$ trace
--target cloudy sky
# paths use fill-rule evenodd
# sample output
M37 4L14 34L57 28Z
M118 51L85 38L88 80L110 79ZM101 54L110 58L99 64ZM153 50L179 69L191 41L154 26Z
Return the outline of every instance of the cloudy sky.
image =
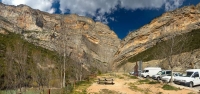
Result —
M39 10L51 13L62 14L68 14L73 13L77 14L81 16L86 16L90 17L96 21L99 21L109 25L110 28L115 31L120 39L122 39L131 31L133 31L150 22L154 18L159 16L163 13L167 11L171 11L177 8L189 5L195 5L200 2L200 0L0 0L0 2L5 3L3 4L14 5L25 4L35 9L39 9Z

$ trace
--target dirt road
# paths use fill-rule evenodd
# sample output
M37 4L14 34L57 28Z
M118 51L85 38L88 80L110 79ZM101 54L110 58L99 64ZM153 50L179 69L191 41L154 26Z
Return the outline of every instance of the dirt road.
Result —
M185 88L178 90L163 90L162 87L164 84L161 83L153 84L138 83L138 82L143 79L133 79L129 77L122 74L118 74L114 76L106 76L105 75L102 77L107 77L111 78L112 77L114 80L115 85L107 84L109 85L100 84L96 83L96 82L92 84L88 89L87 87L87 93L92 94L98 94L104 90L106 90L110 92L108 93L116 92L113 94L197 94L197 92L189 89L183 89ZM104 93L100 93L102 94L106 94L105 91ZM97 77L100 78L101 78L101 76Z

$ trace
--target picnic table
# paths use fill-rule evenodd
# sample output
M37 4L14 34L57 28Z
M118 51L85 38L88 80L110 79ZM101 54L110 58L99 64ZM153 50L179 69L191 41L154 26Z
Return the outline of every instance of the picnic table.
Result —
M104 77L102 78L98 78L98 79L97 83L100 84L112 84L113 85L114 84L114 80L112 78L108 78Z

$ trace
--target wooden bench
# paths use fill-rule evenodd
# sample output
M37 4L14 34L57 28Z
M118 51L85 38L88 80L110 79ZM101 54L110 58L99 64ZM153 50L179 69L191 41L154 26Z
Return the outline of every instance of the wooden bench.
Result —
M97 83L100 84L112 84L113 85L114 84L114 80L111 78L107 78L103 77L105 78L98 78L98 79Z

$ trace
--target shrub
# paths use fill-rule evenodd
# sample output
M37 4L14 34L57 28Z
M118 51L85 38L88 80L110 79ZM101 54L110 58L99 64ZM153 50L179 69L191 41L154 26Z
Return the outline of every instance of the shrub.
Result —
M119 92L115 91L106 89L102 89L99 93L100 94L122 94Z
M166 84L164 85L163 85L162 89L167 90L179 90L181 89L176 87Z
M157 84L161 82L156 81L151 81L147 83L150 84Z

